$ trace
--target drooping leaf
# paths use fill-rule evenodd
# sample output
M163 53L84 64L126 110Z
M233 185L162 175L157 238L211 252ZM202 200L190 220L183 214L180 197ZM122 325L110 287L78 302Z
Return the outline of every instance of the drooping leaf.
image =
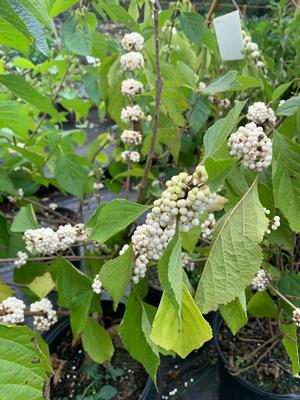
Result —
M237 75L237 71L230 71L225 74L225 75L220 78L219 78L213 82L205 88L201 90L204 94L213 94L223 92L236 87L239 86L239 83L236 79Z
M246 324L248 320L247 316L246 303L245 292L243 291L240 296L236 298L228 304L220 306L220 312L223 318L230 329L233 335L236 335L241 328Z
M198 227L194 227L187 232L181 232L182 246L187 252L191 253L193 252L198 241L200 237L201 232L201 228L199 225Z
M86 325L91 301L94 294L91 287L91 281L80 271L74 267L71 263L64 259L59 257L51 264L50 271L56 284L58 292L58 304L71 310L71 325L74 336L78 334L83 330Z
M278 313L277 308L273 300L268 293L264 292L258 292L253 295L249 301L247 306L248 312L252 315L256 317L262 318L266 317L271 318L275 318L276 320Z
M82 167L78 156L73 154L66 154L61 150L55 166L54 174L56 179L59 184L63 189L81 199L83 198L85 186L85 182L87 178L87 173Z
M107 331L97 322L93 319L89 317L86 324L81 336L82 340L83 348L95 362L100 363L111 360L111 358L114 352L114 347L111 339Z
M24 207L21 207L19 211L14 218L13 222L10 228L12 232L24 232L28 229L37 229L38 225L35 213L32 204L30 204Z
M202 43L204 28L204 20L202 16L198 13L194 12L182 12L180 16L180 19L181 27L184 33L188 38L190 41L194 43L200 47Z
M284 334L284 336L282 340L282 343L288 355L292 365L292 372L293 376L298 377L299 377L300 366L299 361L299 360L298 337L296 324L294 324L286 325L288 324L283 324L282 323L281 328Z
M289 116L293 114L299 109L300 105L300 96L296 96L298 97L292 97L284 102L281 106L280 105L276 111L276 114L279 116Z
M123 230L148 210L150 206L141 205L127 200L117 199L119 200L113 200L108 203L102 208L96 225L91 234L90 239L95 240L101 243L104 242L117 233Z
M178 231L173 239L169 243L163 253L159 261L158 268L158 274L161 285L173 306L177 312L178 321L181 321L181 311L182 295L183 273L182 261L181 242L181 238Z
M10 74L0 75L0 84L3 84L5 86L15 94L36 107L40 110L50 114L50 115L54 115L57 113L49 98L40 94L37 90L33 88L30 84L18 75Z
M120 326L119 332L123 343L127 350L129 351L130 355L141 363L149 374L154 382L156 382L156 374L160 361L158 349L150 337L153 307L142 302L134 290L132 290L126 305L126 311Z
M224 215L217 223L215 227L210 253L204 268L197 290L195 300L204 314L217 309L218 305L226 304L233 300L249 285L255 274L259 270L262 260L262 252L259 245L263 238L268 226L268 220L265 215L263 208L259 200L257 190L257 178L253 183L246 193L235 206Z
M154 320L151 335L151 339L159 346L169 351L173 351L183 358L184 358L192 351L199 348L207 341L211 339L212 335L212 331L210 325L204 318L185 285L183 285L182 301L181 318L182 322L180 326L177 316L177 312L168 298L165 292L164 292Z
M111 296L114 302L114 308L116 309L119 303L123 296L125 291L129 284L131 280L133 268L133 254L132 247L128 247L130 248L122 255L118 257L108 261L103 265L100 271L100 279L103 285L108 292Z
M51 372L50 360L38 344L41 339L37 340L33 332L27 326L10 326L0 325L0 352L1 356L0 373L0 398L14 400L43 400L43 388L48 376Z
M286 91L293 82L294 81L290 81L290 82L285 83L278 86L274 91L272 95L272 102L274 102L279 98L280 98L282 94Z
M275 206L281 209L289 222L291 229L300 232L300 145L295 143L286 137L277 132L274 132L273 137L273 152L272 169L273 191L275 203Z
M88 24L86 22L83 26L79 25L77 18L72 18L72 19L65 21L61 28L61 36L62 42L66 49L76 54L81 55L89 56L92 52L92 33Z

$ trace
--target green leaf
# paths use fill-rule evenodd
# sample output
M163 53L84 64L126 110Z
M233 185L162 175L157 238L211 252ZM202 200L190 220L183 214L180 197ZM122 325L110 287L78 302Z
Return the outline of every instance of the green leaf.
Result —
M215 159L212 157L208 157L205 162L205 166L209 179L208 184L211 191L216 191L222 184L225 178L238 160L239 159L235 157Z
M51 372L50 361L45 353L41 349L34 335L28 327L22 326L10 326L0 325L0 352L1 356L0 377L0 398L12 400L43 400L43 390L44 384L47 380L48 376Z
M14 292L4 281L0 281L0 303L1 303L7 298L13 296ZM0 269L1 271L1 266Z
M125 314L121 323L119 330L120 335L125 347L133 358L139 361L144 367L155 383L156 381L156 374L160 361L158 349L157 347L150 338L151 326L151 320L149 318L153 313L153 308L150 306L142 302L134 290L132 290L127 302Z
M113 386L109 385L106 385L102 386L100 391L99 394L99 399L104 400L110 400L114 398L118 393L118 392Z
M13 196L16 195L16 190L11 179L6 170L4 170L0 169L0 190L3 194L3 192Z
M260 87L261 85L260 81L254 77L252 76L237 76L237 78L236 78L239 84L239 86L234 87L228 90L233 91L243 91L248 89L249 88L253 88Z
M128 247L130 248L122 255L118 257L108 261L103 265L100 271L100 279L103 285L108 292L111 296L114 302L114 308L116 309L123 295L131 280L133 268L133 252L132 247Z
M0 43L3 45L11 47L25 54L28 54L31 40L29 39L15 27L9 23L6 19L1 16L0 17ZM12 13L16 15L14 12Z
M126 200L120 199L116 199L111 201L104 206L101 210L96 226L92 232L90 239L103 243L117 233L125 229L129 225L146 212L151 206L142 205Z
M230 133L232 133L238 121L239 116L246 102L247 101L239 102L237 101L233 109L230 110L226 117L219 120L212 126L208 129L204 137L204 144L205 150L204 161L209 157L215 159L222 148L228 137Z
M101 12L103 9L107 15L114 21L117 22L121 22L127 27L137 32L140 32L140 27L127 11L127 10L118 4L115 3L110 0L102 0L100 5L98 2L94 1L92 3L95 9L99 12L102 17Z
M194 227L187 232L181 232L182 246L188 253L192 253L193 252L198 241L200 237L201 231L201 226L196 226L198 227Z
M88 318L86 325L82 333L81 337L84 350L88 353L92 360L98 363L102 363L105 361L110 361L114 352L114 347L111 339L107 331L92 318Z
M255 274L259 270L262 260L262 252L259 244L262 240L268 226L269 221L259 200L257 190L257 178L253 183L246 193L231 210L228 211L217 223L214 230L213 239L209 256L205 265L197 290L195 300L204 314L217 309L218 305L226 304L233 300L250 284Z
M249 313L256 317L263 318L265 317L270 318L277 318L278 314L277 308L273 300L268 293L264 292L256 292L251 298L248 303L247 308Z
M14 10L26 25L27 29L35 40L35 44L37 48L40 52L46 56L48 56L49 50L48 44L44 36L43 27L37 18L30 11L21 2L31 2L31 0L10 0L11 5Z
M294 81L291 81L280 85L273 91L272 98L272 102L274 102L279 98L280 98L282 94L286 91L293 82Z
M45 25L49 28L51 29L52 26L51 21L49 17L45 2L40 0L20 0L21 3L38 19L41 23Z
M279 116L289 116L293 114L299 109L300 105L300 96L296 96L298 97L292 97L284 102L282 105L277 108L276 113Z
M242 327L246 324L248 320L246 308L246 303L245 292L243 291L240 296L236 298L228 304L220 306L220 312L223 318L230 329L233 335L236 335Z
M59 257L51 264L50 271L56 284L58 295L58 304L71 310L71 325L74 336L78 334L85 328L87 322L88 314L92 298L94 294L91 287L91 281L81 272L65 259Z
M190 41L194 43L199 47L201 46L203 38L204 26L204 20L202 16L198 13L194 12L182 12L180 16L180 19L181 27L184 33L188 38Z
M14 232L24 232L28 229L37 229L38 225L35 213L32 204L30 204L24 207L21 207L19 211L14 218L13 222L11 226L11 231Z
M287 273L283 275L283 277L279 280L278 284L278 288L280 292L284 295L292 296L291 299L292 303L297 307L300 308L300 300L299 296L300 290L300 273ZM291 307L287 306L285 302L282 302L282 306L286 305L287 309L291 311Z
M51 3L49 10L49 15L53 18L66 11L79 1L77 0L55 0L55 1Z
M300 151L300 146L278 132L274 132L273 137L273 151L272 170L273 190L275 206L281 209L287 219L292 230L296 231L300 231Z
M16 102L11 100L2 100L0 103L0 128L9 128L17 135L21 137L26 137L28 130L34 128L34 121L29 115L27 111L23 106Z
M182 84L185 86L193 89L197 89L197 81L196 76L192 69L185 63L181 61L178 61L176 67L176 68L178 72L176 79L177 84L181 82L180 77L182 80Z
M25 24L20 17L16 14L11 6L10 2L6 0L1 0L0 13L0 17L2 18L16 30L21 34L25 36L27 39L31 40L31 35Z
M92 54L92 33L88 24L86 23L82 26L76 18L71 19L64 22L61 28L61 36L62 42L65 48L74 53L79 55L83 55L87 56Z
M182 321L181 328L177 317L177 313L165 292L164 292L156 315L153 324L151 335L151 339L159 346L169 351L173 351L183 358L185 357L194 350L199 348L206 342L212 338L212 331L209 323L205 320L185 285L183 284L181 317Z
M130 176L138 177L142 177L144 174L144 169L140 168L133 168L128 171L125 171L120 173L115 176L114 176L113 180L114 180L125 177ZM148 176L148 177L150 180L154 180L155 178L155 176L150 172Z
M229 71L229 72L225 74L225 75L218 79L213 82L204 89L202 89L202 93L207 94L211 94L223 92L236 87L237 86L239 86L239 82L236 79L237 75L237 71Z
M181 313L182 293L183 275L182 258L181 243L181 239L178 230L173 238L168 244L161 257L159 261L158 268L158 274L161 285L173 306L177 312L178 321L181 321Z
M54 175L57 181L62 188L68 192L74 195L80 199L83 199L84 194L85 190L85 184L87 177L87 171L83 169L81 165L80 160L78 156L73 154L65 154L60 148L60 152L55 166Z
M291 325L283 324L282 323L281 328L282 330L285 335L282 340L282 343L290 359L292 366L292 375L299 378L299 373L300 369L299 358L298 339L297 328L295 324L289 324Z
M43 275L39 276L36 277L32 282L28 284L28 286L32 292L33 292L41 299L45 297L54 289L55 285L55 284L50 273L46 271Z
M4 85L16 95L33 105L41 111L43 111L51 115L56 115L56 111L48 97L42 95L27 82L18 75L10 74L0 75L0 83Z

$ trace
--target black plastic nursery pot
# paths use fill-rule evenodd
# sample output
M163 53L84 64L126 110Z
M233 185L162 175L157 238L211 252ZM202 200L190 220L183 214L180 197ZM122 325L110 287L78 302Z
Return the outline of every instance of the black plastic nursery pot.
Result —
M65 335L70 329L70 322L69 318L62 318L47 332L43 334L43 338L47 343L49 347L50 354L55 352L56 349ZM103 300L101 303L103 314L110 317L121 318L125 311L125 305L120 303L116 311L113 310L113 306L111 301ZM148 377L147 381L143 390L140 394L137 400L158 400L158 395L155 387L150 377Z
M277 394L265 391L259 388L253 384L238 376L234 376L229 372L226 359L220 345L219 338L219 332L224 322L220 315L216 314L213 325L214 337L214 341L219 358L219 367L220 377L219 396L220 400L300 400L300 393L296 394Z

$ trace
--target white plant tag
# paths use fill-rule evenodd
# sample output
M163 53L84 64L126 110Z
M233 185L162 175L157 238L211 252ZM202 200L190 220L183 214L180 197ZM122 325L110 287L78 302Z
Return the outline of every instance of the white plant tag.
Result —
M222 60L226 61L243 59L244 57L242 51L244 47L239 12L235 11L216 18L213 21L217 39L218 45Z

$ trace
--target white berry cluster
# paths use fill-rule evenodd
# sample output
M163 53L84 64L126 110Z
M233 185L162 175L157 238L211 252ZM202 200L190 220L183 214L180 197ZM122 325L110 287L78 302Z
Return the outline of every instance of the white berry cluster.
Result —
M101 293L103 286L100 280L99 274L96 274L93 281L92 286L92 290L95 292L93 293L99 294Z
M130 33L125 34L121 42L123 49L129 52L132 51L140 51L143 49L144 45L144 40L143 36L138 33L134 32Z
M33 323L36 328L40 331L48 331L50 327L56 323L57 321L57 314L56 310L53 309L53 306L50 300L46 298L44 298L39 301L35 302L30 305L30 311L32 312L36 312L36 313L40 312L44 315L34 316L33 319Z
M298 328L299 326L300 328L300 309L298 308L297 308L293 310L293 320Z
M103 183L99 182L94 182L93 185L93 189L96 190L100 190L104 188L104 187Z
M144 117L144 113L140 107L141 106L134 104L136 105L124 107L121 111L121 119L124 123L128 124L131 122L136 122L142 120Z
M193 271L195 267L195 263L187 253L183 252L182 255L182 262L183 268L187 271Z
M205 211L213 202L217 193L212 193L206 184L208 177L204 167L199 165L193 174L181 173L170 180L166 182L167 189L162 193L161 198L154 201L154 205L151 212L147 215L145 223L137 227L132 237L133 248L135 257L135 264L133 282L137 283L139 279L145 276L148 263L152 260L159 260L164 250L169 242L175 234L177 225L181 232L188 232L194 226L199 226L199 214Z
M127 53L122 55L120 59L121 67L122 71L132 72L138 69L140 69L144 68L144 58L142 54L141 53L132 51L132 52Z
M265 270L261 268L257 273L255 277L254 277L252 281L252 288L258 291L265 291L269 286L269 279L267 274Z
M228 109L231 105L231 101L227 98L223 98L225 99L221 99L219 102L219 106L220 108L226 110L224 109Z
M212 238L213 229L215 225L216 221L213 213L210 213L207 218L201 225L201 231L202 231L201 236L204 240L205 239L211 240Z
M25 241L26 248L31 254L35 254L48 255L53 254L59 251L64 251L77 243L85 242L90 234L90 229L85 228L83 224L78 224L74 226L68 224L66 225L60 225L56 232L52 228L46 227L48 228L43 227L36 230L30 229L25 232L23 237Z
M128 162L129 161L138 163L140 160L140 153L136 151L132 151L126 150L122 152L121 155L122 160L123 160Z
M246 116L249 121L252 121L258 125L268 124L272 126L276 123L276 117L274 112L272 108L267 106L264 102L256 102L249 106L248 111Z
M237 156L241 158L242 165L245 167L259 172L270 165L272 160L272 142L264 132L262 127L257 127L254 122L238 127L238 131L231 134L228 141L228 145L230 149L230 156Z
M14 262L14 265L18 268L19 268L27 263L28 255L27 253L20 251L18 251L17 254L17 256Z
M124 130L121 135L121 140L124 144L128 144L141 145L142 141L142 136L140 132L139 131L129 130Z
M58 208L58 204L54 203L50 203L49 206L50 209L54 211Z
M24 321L24 310L26 307L25 303L21 300L20 300L15 297L7 297L0 305L0 313L5 315L0 315L0 323L7 324L14 324L23 323Z
M245 53L251 57L256 62L256 66L264 72L265 68L265 63L262 61L261 56L258 45L252 41L251 37L249 35L246 31L242 30L244 45Z
M271 227L270 227L271 229L268 229L267 229L266 233L269 234L271 233L271 230L272 229L273 230L277 230L279 228L281 224L280 220L280 216L276 216L278 215L274 216L273 220L271 222L270 220ZM270 214L270 211L265 209L265 213L267 214Z
M10 202L14 203L19 200L22 200L24 196L24 192L22 188L18 188L17 191L16 195L14 196L9 196L7 197Z
M123 96L135 96L143 93L144 88L143 84L139 81L135 79L130 78L125 80L124 80L121 85L121 92Z

